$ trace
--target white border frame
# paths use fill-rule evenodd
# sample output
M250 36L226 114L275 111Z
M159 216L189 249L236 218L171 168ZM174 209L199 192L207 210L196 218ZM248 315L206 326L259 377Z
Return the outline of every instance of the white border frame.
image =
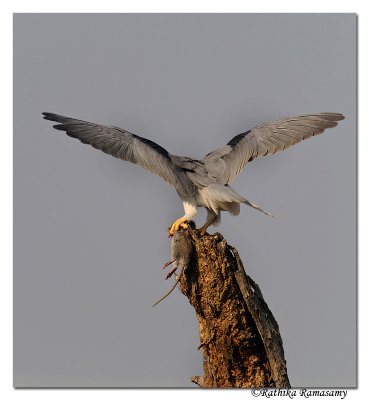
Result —
M251 4L243 0L182 0L178 1L158 0L137 0L116 2L111 0L85 2L77 0L65 0L58 4L43 0L23 1L3 1L0 6L1 48L2 60L0 64L1 72L1 132L0 179L2 190L0 201L1 219L0 217L1 249L0 310L1 321L0 338L0 396L4 399L22 398L42 400L51 396L53 400L87 397L92 400L106 397L119 399L123 397L136 398L147 396L163 400L170 399L175 396L180 399L190 397L217 400L226 398L252 398L251 391L241 390L225 390L154 389L13 389L12 330L12 287L13 235L12 224L13 202L12 169L13 158L12 137L12 113L13 107L12 78L12 57L13 13L28 12L95 12L99 13L116 12L200 12L295 13L307 12L314 13L357 13L359 17L359 115L365 115L368 87L368 75L360 72L369 71L367 38L369 38L369 18L365 2L359 0L327 2L313 0L301 1L281 0L277 1L269 0ZM359 123L359 191L359 326L359 390L350 390L346 398L363 398L366 387L366 379L364 368L364 361L369 359L368 341L360 339L368 334L368 314L365 310L368 298L367 284L369 263L365 232L368 220L368 209L369 197L365 179L368 168L368 158L365 153L369 147L369 135L368 122L362 118Z

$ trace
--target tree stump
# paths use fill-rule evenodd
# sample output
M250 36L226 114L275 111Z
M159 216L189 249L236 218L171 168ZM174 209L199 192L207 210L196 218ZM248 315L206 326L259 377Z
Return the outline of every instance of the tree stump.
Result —
M189 300L190 304L194 307L199 324L200 338L200 347L203 352L204 375L192 377L192 381L204 388L255 387L271 387L290 388L282 343L278 325L267 305L258 286L246 273L236 249L227 244L221 234L199 236L198 230L190 228L185 232L192 240L194 247L190 263L185 269L179 283L180 290Z

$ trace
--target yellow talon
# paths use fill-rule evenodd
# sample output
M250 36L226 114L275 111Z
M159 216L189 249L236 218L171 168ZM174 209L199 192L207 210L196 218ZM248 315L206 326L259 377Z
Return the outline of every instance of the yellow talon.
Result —
M207 228L217 220L217 214L213 213L213 215L209 215L204 225L200 228L199 229L200 236L204 236L207 230Z
M179 230L181 228L187 229L189 225L188 226L188 222L185 217L182 217L174 221L168 229L168 236L173 236L175 232Z

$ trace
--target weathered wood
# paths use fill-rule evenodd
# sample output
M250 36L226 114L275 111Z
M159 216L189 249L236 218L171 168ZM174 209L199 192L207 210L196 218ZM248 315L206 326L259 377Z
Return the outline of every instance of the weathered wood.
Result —
M180 289L194 307L199 324L200 338L200 347L203 352L203 360L204 372L203 376L195 376L190 379L200 386L208 388L223 387L290 387L278 325L264 300L258 285L246 274L237 250L229 245L220 234L200 236L197 230L189 228L187 232L194 244L194 249L190 263L185 270L179 283Z

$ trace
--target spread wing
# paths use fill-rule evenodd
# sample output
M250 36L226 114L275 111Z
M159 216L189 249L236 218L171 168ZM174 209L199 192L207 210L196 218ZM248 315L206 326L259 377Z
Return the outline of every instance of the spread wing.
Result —
M43 112L44 119L57 122L58 124L53 126L55 129L65 131L68 135L105 152L113 156L139 165L162 178L167 182L175 187L179 193L184 196L191 196L194 192L194 186L187 176L184 171L173 163L171 156L164 148L152 141L141 137L122 129L116 127L106 126L67 117L51 113Z
M240 173L247 163L258 157L267 156L286 149L306 139L318 134L322 133L325 129L335 127L339 121L345 118L342 114L328 112L283 118L274 121L262 124L246 132L240 134L231 139L224 147L208 154L203 160L207 169L211 175L224 184L233 181L236 176Z

